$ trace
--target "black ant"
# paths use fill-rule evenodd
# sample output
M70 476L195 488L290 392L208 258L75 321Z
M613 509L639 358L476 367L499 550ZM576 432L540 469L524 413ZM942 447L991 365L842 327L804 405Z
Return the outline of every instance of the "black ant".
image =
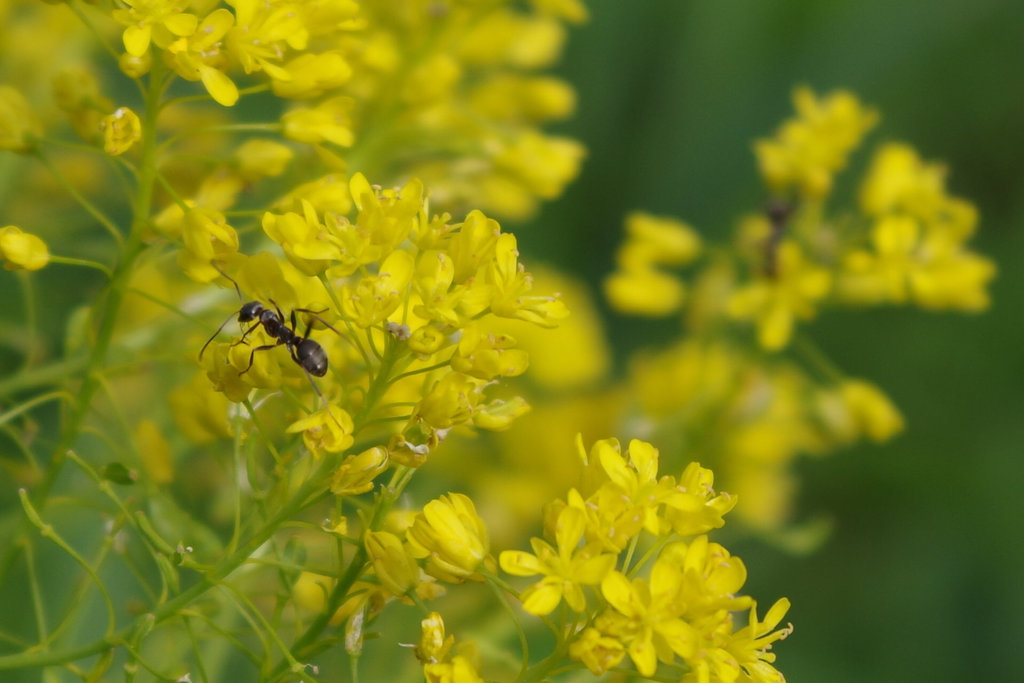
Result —
M291 327L285 323L285 316L276 302L270 300L274 310L264 307L260 301L252 301L244 304L237 313L239 323L246 323L255 321L232 346L243 343L248 335L261 325L271 338L276 339L275 343L258 346L252 349L248 366L239 375L245 374L252 368L256 351L271 349L283 345L287 348L293 361L311 375L322 378L328 371L328 359L323 347L309 336L312 329L312 322L308 323L304 336L299 336L295 330L298 326L296 312L307 313L338 334L336 329L318 315L324 312L301 308L292 310L289 318ZM232 314L203 346L199 354L200 360L208 346L218 335L235 314Z
M797 208L795 202L779 199L775 199L768 202L764 208L764 214L770 223L770 231L763 244L764 256L763 271L765 276L771 279L778 278L778 248L785 234L788 221Z

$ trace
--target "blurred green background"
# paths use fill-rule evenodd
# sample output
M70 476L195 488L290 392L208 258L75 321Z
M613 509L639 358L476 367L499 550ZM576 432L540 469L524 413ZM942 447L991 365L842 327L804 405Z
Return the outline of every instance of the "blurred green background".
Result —
M728 235L738 214L758 209L765 196L756 176L750 144L791 114L790 91L802 82L820 92L849 87L883 116L866 147L887 139L909 141L926 160L943 160L950 166L949 191L976 202L983 220L973 247L999 262L992 309L983 315L929 314L909 309L836 312L820 317L809 332L846 372L879 382L903 410L909 425L905 434L884 447L866 446L802 465L801 515L830 515L836 526L830 539L811 557L790 556L751 540L730 546L750 567L749 590L765 607L781 594L791 598L795 634L778 648L778 665L790 681L1024 681L1024 661L1017 653L1024 636L1024 523L1024 366L1024 282L1017 264L1024 256L1024 4L1018 1L845 0L825 2L648 0L592 3L592 20L572 34L562 74L579 88L579 112L563 129L584 141L590 152L581 177L563 199L547 207L519 240L525 250L559 262L597 286L611 268L623 216L633 208L680 216L713 240ZM657 341L665 327L611 317L611 334L620 352Z

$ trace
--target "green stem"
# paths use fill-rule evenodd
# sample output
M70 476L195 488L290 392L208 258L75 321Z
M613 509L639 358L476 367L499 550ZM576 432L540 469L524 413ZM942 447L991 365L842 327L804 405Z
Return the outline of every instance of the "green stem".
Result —
M231 555L225 558L201 577L197 583L173 598L159 605L152 611L139 616L131 625L109 636L73 649L54 651L40 651L30 650L0 657L0 670L41 667L72 662L91 656L110 648L127 643L133 634L144 628L148 629L180 614L209 590L221 584L224 579L236 570L289 519L326 497L329 491L323 483L324 477L322 472L318 472L301 487L293 498Z
M128 240L124 243L120 261L114 271L107 294L99 314L100 325L86 365L86 372L75 404L66 422L42 480L32 493L30 504L40 511L44 509L51 490L65 465L67 452L78 438L96 392L100 388L99 374L104 367L123 299L134 269L134 262L144 248L142 237L149 222L156 171L156 149L157 121L163 89L160 64L157 60L151 73L144 112L143 135L140 146L141 160L136 197L133 206L133 218ZM18 555L21 544L11 543L0 561L0 579L6 576ZM27 531L24 520L18 535L24 535ZM114 227L99 215L98 219L110 228ZM73 195L78 194L69 186ZM115 228L112 232L120 237ZM84 205L89 210L87 201Z

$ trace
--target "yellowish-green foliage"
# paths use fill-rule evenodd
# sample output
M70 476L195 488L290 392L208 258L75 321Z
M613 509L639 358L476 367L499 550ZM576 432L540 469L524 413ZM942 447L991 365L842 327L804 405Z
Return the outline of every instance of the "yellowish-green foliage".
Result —
M5 502L0 587L10 606L0 621L0 671L45 669L52 680L301 681L357 680L530 681L613 672L694 682L781 681L772 645L791 633L785 597L764 610L743 593L746 565L710 536L731 513L769 537L787 530L793 486L789 465L801 453L822 454L861 438L885 441L903 428L899 412L875 384L844 376L798 334L798 324L828 307L910 302L929 309L982 310L993 265L966 247L977 220L972 206L945 193L942 170L902 144L879 149L862 183L857 211L827 207L836 175L878 117L849 94L796 93L798 116L754 149L773 199L766 210L742 220L735 244L712 247L677 219L635 212L605 290L614 308L648 316L684 315L688 331L667 347L638 354L615 380L600 318L582 286L551 269L527 270L507 225L563 191L584 158L581 144L542 130L575 109L573 88L543 71L558 60L568 25L587 18L581 1L128 0L51 4L0 0L0 171L9 199L0 211L0 262L21 287L26 315L15 336L27 341L19 369L0 380ZM37 281L59 270L77 291L59 353L39 339ZM624 450L611 433L634 435Z

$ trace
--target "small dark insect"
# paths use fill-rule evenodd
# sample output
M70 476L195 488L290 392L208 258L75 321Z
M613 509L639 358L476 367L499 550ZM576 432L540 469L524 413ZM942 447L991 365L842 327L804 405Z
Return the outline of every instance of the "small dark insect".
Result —
M796 209L796 203L779 199L768 201L764 208L764 213L771 225L771 231L765 240L763 248L764 254L763 272L766 277L773 279L778 276L778 247L784 236L788 220Z
M312 327L312 321L308 324L304 335L300 336L295 330L298 325L296 313L306 313L317 319L324 325L337 333L336 329L318 315L325 312L299 308L291 311L289 318L290 326L285 323L285 317L279 306L271 299L274 310L264 307L260 301L252 301L243 305L237 313L237 318L240 323L247 323L255 321L232 346L243 343L248 335L262 325L266 333L277 342L254 347L251 352L248 366L238 374L245 374L252 367L256 351L271 349L283 345L287 348L293 361L311 375L321 377L327 373L328 361L326 353L320 344L309 337ZM200 360L208 346L218 335L235 314L232 314L203 346L199 354Z

